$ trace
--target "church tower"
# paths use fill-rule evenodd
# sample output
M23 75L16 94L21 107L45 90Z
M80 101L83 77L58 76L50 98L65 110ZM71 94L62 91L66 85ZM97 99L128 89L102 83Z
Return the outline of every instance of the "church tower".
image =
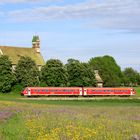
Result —
M32 43L32 48L34 48L36 52L36 53L40 53L40 41L39 36L33 36Z

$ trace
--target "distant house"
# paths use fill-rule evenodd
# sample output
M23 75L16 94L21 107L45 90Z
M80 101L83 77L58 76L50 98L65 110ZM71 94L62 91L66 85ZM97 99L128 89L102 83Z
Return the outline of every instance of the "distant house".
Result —
M103 87L103 81L100 76L98 70L94 70L95 76L95 77L97 84L96 86L99 87Z
M33 36L32 43L32 48L21 47L7 46L0 46L0 55L5 55L9 56L9 57L12 62L12 66L13 70L14 70L21 56L28 57L29 57L33 60L34 60L40 71L41 69L41 68L44 64L45 66L45 62L41 54L40 49L40 41L39 36Z

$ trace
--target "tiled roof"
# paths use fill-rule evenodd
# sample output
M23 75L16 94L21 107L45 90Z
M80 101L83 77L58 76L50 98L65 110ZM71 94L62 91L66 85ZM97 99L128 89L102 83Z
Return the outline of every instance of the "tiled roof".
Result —
M34 49L35 48L24 48L18 47L4 46L0 46L0 49L2 53L1 54L9 56L9 57L12 62L12 64L17 64L19 59L20 59L21 56L30 57L35 61L37 65L44 65L45 63L41 54L40 53L36 53Z

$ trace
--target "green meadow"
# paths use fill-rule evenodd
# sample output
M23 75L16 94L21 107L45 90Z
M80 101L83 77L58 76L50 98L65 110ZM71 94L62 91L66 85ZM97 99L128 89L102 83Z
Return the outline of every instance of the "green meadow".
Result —
M134 136L140 137L140 87L136 88L137 94L135 97L125 98L121 98L121 99L117 97L112 99L105 99L83 100L48 100L36 98L29 98L20 96L20 94L14 93L0 94L0 140L62 140L131 140Z
M135 88L137 94L135 95L140 97L140 87L135 87Z

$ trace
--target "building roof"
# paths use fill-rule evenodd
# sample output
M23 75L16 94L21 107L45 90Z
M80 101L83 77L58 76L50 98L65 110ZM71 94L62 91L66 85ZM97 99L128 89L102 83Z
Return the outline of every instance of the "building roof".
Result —
M9 56L9 57L12 62L12 64L17 64L19 59L20 59L21 56L28 57L29 57L33 60L34 60L37 65L44 65L45 63L43 58L41 54L40 53L36 53L34 49L35 48L27 48L21 47L23 48L19 47L4 46L0 46L0 55L5 55Z

